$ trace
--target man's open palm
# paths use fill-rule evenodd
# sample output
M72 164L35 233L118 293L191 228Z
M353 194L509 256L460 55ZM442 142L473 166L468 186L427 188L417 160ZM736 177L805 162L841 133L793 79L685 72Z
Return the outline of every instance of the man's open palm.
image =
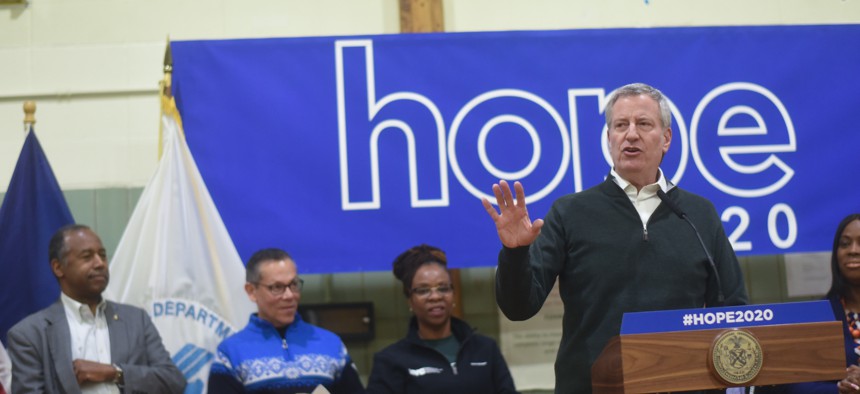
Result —
M541 218L531 222L526 206L524 189L520 182L514 182L514 188L516 196L516 203L510 188L506 181L501 181L493 186L493 190L499 209L499 213L486 198L482 198L482 203L488 213L495 223L499 237L504 246L511 248L530 245L540 233L540 229L544 223Z

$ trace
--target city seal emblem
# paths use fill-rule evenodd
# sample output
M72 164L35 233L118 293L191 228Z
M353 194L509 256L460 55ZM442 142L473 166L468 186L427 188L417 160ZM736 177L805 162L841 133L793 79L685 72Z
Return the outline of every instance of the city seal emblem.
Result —
M763 359L763 352L761 346L756 337L746 330L733 329L724 332L717 336L711 347L710 364L719 379L729 385L742 385L755 379L761 370Z

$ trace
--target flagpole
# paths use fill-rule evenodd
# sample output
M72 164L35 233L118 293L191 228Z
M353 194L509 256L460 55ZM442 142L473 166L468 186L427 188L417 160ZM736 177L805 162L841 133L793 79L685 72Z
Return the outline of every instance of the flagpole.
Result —
M24 130L25 136L36 122L35 118L36 104L34 101L25 101L23 105L23 109L25 114L23 124L24 122Z
M170 40L168 35L163 64L163 71L164 75L159 84L160 88L161 114L164 115L165 113L166 100L172 99L172 68L173 68L171 51L170 46ZM158 158L161 159L163 152L163 127L161 121L161 117L159 117L159 129L158 152Z

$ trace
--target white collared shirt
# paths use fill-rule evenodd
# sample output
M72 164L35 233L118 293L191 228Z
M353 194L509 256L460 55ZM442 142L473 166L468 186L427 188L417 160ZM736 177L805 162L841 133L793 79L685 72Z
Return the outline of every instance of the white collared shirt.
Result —
M72 360L81 359L111 365L110 338L105 313L106 303L104 299L97 305L95 316L89 306L74 300L61 292L61 298L69 327ZM118 386L110 382L94 384L88 384L81 387L83 394L119 394Z
M11 392L11 361L5 348L0 341L0 384L8 394Z
M626 193L642 220L643 228L647 230L647 223L653 213L655 212L661 201L657 193L658 190L662 190L667 193L674 185L667 181L664 176L662 170L658 168L659 176L657 182L644 186L641 190L637 190L636 186L623 179L613 168L611 174L615 183Z

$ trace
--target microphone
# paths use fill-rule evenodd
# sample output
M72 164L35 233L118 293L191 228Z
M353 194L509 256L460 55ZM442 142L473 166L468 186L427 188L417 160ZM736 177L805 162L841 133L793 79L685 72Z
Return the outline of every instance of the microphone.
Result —
M721 283L719 275L712 257L710 253L702 239L700 234L691 220L687 216L666 194L662 189L658 189L657 194L661 201L667 205L677 216L687 222L694 232L708 260L708 266L713 273L717 288L717 306L723 306L724 302L724 296L722 292Z

